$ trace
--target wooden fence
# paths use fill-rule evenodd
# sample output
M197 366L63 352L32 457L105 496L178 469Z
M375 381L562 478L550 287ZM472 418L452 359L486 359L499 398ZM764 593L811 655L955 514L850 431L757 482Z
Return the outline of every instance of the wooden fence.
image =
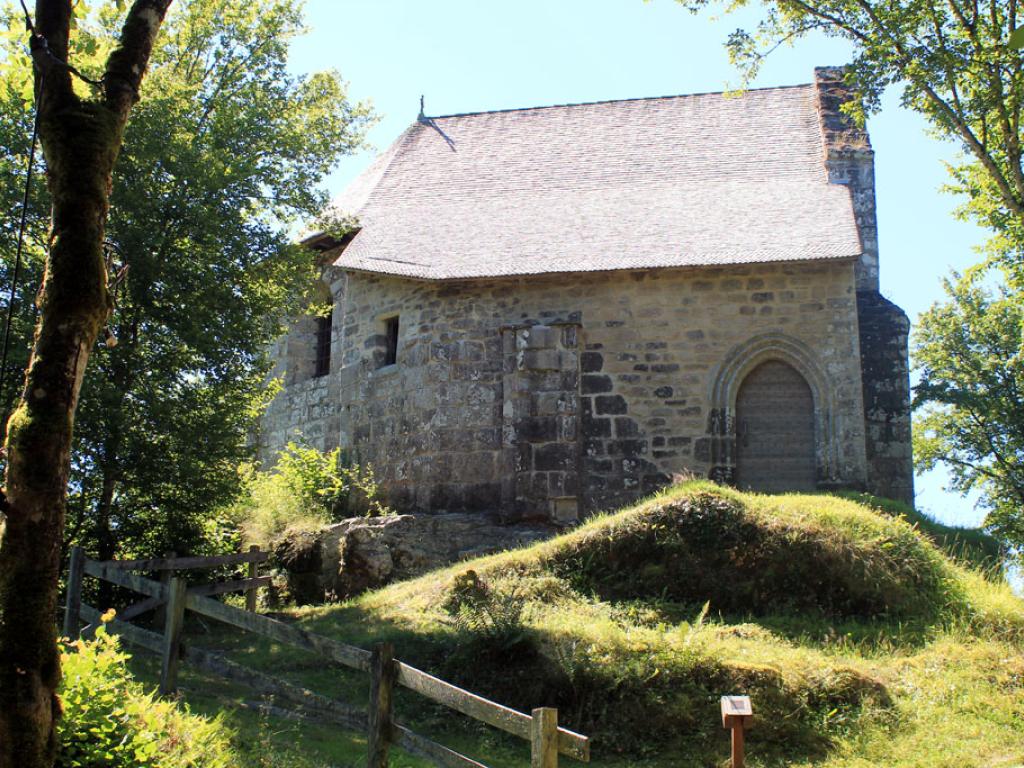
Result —
M78 635L83 620L87 631L100 623L101 611L81 601L82 576L97 578L146 596L106 625L132 644L161 655L160 692L167 695L176 689L178 665L182 659L198 668L242 684L262 694L282 698L300 707L303 714L368 733L368 768L385 768L392 744L445 768L485 768L482 764L410 730L393 716L393 691L397 684L435 702L530 742L532 768L556 768L560 754L585 762L589 761L589 738L558 726L557 709L540 707L528 715L482 698L396 659L391 643L378 644L372 653L255 613L255 591L270 580L257 575L257 564L267 559L267 553L255 550L237 555L101 562L89 560L77 546L71 553L64 632L70 638ZM315 693L302 687L246 667L219 654L182 642L182 632L186 610L318 655L329 662L371 674L369 707L365 710ZM174 571L249 563L248 579L189 587L176 575L162 581L145 578L131 571ZM159 607L164 609L163 634L128 623L128 619ZM245 590L248 611L211 599L209 595Z

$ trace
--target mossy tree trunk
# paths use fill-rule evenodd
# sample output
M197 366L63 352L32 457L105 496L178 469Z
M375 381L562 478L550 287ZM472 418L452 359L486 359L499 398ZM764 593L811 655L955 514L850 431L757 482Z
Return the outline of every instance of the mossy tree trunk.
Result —
M96 98L85 99L76 94L67 62L73 0L37 0L32 44L40 122L39 133L47 168L47 181L53 203L49 253L38 300L39 314L22 396L7 425L6 447L8 460L2 504L6 520L0 535L0 768L51 768L56 754L55 723L60 711L56 691L60 673L56 633L57 593L74 413L85 368L110 309L103 245L112 174L128 116L135 101L155 39L171 0L135 0L127 14L119 45L110 56Z

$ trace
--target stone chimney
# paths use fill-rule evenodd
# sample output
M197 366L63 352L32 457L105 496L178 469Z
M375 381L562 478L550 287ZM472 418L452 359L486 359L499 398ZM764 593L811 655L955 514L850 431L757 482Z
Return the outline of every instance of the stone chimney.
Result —
M874 173L874 158L867 131L857 126L852 119L841 111L841 106L854 98L851 88L844 83L845 67L820 67L815 69L815 83L818 111L824 146L824 159L830 182L848 186L863 249L856 271L857 291L877 291L879 287L879 264Z

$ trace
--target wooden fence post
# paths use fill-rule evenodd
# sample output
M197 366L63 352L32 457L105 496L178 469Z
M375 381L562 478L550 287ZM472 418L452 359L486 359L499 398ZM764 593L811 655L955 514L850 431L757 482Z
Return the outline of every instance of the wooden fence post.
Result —
M63 635L72 640L78 638L80 623L81 595L84 561L85 557L81 546L75 546L71 549L66 587L66 601L63 631Z
M246 610L250 612L256 612L257 602L257 595L258 587L254 586L246 590ZM248 578L256 578L258 574L258 563L252 560L248 565ZM259 545L250 545L249 550L250 553L261 551Z
M180 647L186 599L187 583L183 578L173 577L168 584L164 630L164 638L159 693L167 696L176 690L177 673L180 656Z
M166 601L155 609L153 620L153 625L155 629L161 630L165 627L167 612L167 604ZM161 572L160 581L165 588L169 587L170 581L173 577L175 572L171 570ZM165 558L173 559L177 554L173 551L165 553Z
M532 710L531 735L531 768L557 768L558 762L558 724L557 709L553 708L541 707Z
M367 768L387 768L389 748L392 736L393 689L396 673L393 644L386 642L374 646L371 664L371 681L369 710L368 757Z

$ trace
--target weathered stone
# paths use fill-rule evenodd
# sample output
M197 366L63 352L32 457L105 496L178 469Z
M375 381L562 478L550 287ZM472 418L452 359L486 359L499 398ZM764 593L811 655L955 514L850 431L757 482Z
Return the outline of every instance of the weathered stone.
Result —
M536 325L520 332L519 338L523 347L530 350L545 349L551 348L555 346L556 336L556 332L554 328L548 326Z
M910 399L907 339L910 325L905 313L875 291L864 291L857 294L866 430L866 449L868 465L868 483L874 493L913 505L913 486Z
M604 363L603 355L598 352L584 352L581 356L581 371L584 373L598 372L602 370Z
M612 423L610 419L604 418L589 418L583 420L583 434L587 437L611 437L612 429Z
M605 375L585 374L582 376L581 389L581 393L585 395L611 392L614 388L611 376Z
M519 422L516 428L518 438L531 442L542 442L553 441L558 438L558 424L554 416L545 416L543 417L532 417Z
M640 428L636 420L626 417L617 417L615 420L615 435L620 438L625 437L634 437L640 434Z
M322 603L326 597L322 576L323 564L321 537L315 533L297 532L285 537L273 547L275 564L285 570L289 599L300 605Z
M576 454L574 446L563 443L548 443L535 447L534 452L534 468L539 471L570 470L575 466Z
M710 461L711 457L711 438L702 437L696 440L694 444L694 458L699 461L704 462Z
M646 453L647 449L647 441L636 439L624 439L611 441L607 444L608 452L616 455L626 457L635 457Z
M627 404L625 398L620 395L611 395L609 396L597 396L595 399L596 411L598 415L619 414L625 414L627 411Z
M314 533L293 534L284 538L275 548L275 562L285 571L290 593L299 603L314 603L332 599L342 599L396 580L411 578L459 560L536 542L553 535L558 529L542 525L503 526L478 513L435 515L397 515L374 518L351 518L326 527Z
M550 349L530 349L523 353L521 367L533 370L559 370L561 367L561 359L557 350Z
M327 449L339 446L361 462L372 464L387 501L401 511L502 510L502 515L553 515L552 494L568 492L556 473L578 473L578 508L583 515L638 497L651 475L689 473L728 478L734 470L736 425L729 420L728 403L711 402L717 375L755 339L779 339L780 348L798 348L829 387L820 457L830 486L873 487L894 496L909 489L904 386L890 390L890 379L904 377L906 359L883 361L873 347L907 343L896 324L875 321L865 300L855 304L853 286L861 268L850 260L824 263L758 264L702 270L642 269L642 286L630 277L601 274L477 280L458 286L360 273L346 273L336 283L333 363L329 376L308 378L311 357L300 349L315 337L300 327L282 341L274 356L286 385L267 411L258 442L265 462L290 439ZM401 315L399 364L376 371L383 327L376 320L383 311ZM657 468L649 472L621 462L641 456ZM723 410L719 431L708 432L709 412ZM754 302L754 293L772 294L771 301ZM567 446L555 457L547 445ZM561 325L574 316L580 326Z

